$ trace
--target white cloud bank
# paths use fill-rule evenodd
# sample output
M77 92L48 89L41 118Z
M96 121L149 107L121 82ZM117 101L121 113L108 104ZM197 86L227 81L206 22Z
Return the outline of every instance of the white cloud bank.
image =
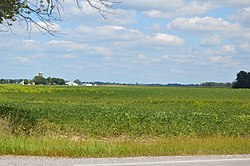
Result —
M185 40L184 42L184 39L181 38L173 35L159 33L155 33L157 34L150 40L152 40L158 43L171 46L178 46L184 44Z
M204 17L193 17L191 18L177 18L171 21L167 26L167 28L169 28L173 30L179 30L198 31L212 31L210 32L217 31L225 31L225 30L229 31L233 31L238 30L241 28L239 24L234 24L224 20L222 18Z

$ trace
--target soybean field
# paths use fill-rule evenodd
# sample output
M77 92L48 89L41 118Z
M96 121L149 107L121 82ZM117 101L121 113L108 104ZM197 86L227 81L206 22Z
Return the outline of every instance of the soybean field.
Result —
M246 139L249 144L250 130L250 89L212 88L170 87L125 86L76 87L60 86L31 86L9 85L0 85L0 123L1 137L12 136L10 137L41 138L60 138L77 141L94 139L95 140L143 140L143 141L159 139L194 139L219 138Z

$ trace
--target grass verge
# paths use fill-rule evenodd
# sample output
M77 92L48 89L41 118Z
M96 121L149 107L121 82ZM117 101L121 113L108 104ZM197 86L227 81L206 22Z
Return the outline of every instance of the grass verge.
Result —
M238 154L250 154L250 138L215 137L203 138L173 138L141 139L134 140L130 139L105 139L100 140L96 139L82 140L75 141L62 138L28 137L22 136L16 137L12 136L2 135L0 138L0 155L21 155L44 156L50 156L57 157L61 156L66 157L110 157L155 156L164 156L187 155L215 155Z

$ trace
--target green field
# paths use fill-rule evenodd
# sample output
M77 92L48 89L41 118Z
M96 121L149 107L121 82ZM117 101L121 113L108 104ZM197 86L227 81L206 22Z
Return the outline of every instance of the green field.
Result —
M102 87L82 87L36 86L0 85L0 154L15 154L34 155L92 157L156 155L233 154L250 153L250 89L213 88L165 87L140 87L132 86Z

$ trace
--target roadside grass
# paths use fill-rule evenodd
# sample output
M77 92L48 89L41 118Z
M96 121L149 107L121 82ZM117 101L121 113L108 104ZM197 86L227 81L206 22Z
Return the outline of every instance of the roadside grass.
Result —
M80 140L76 141L63 138L35 137L29 137L21 136L17 137L9 135L0 135L0 155L20 155L43 156L60 157L58 156L69 157L122 157L145 156L172 156L179 155L183 156L188 155L216 155L239 154L250 154L250 138L217 137L197 138L166 138L142 139L113 139L96 139Z

